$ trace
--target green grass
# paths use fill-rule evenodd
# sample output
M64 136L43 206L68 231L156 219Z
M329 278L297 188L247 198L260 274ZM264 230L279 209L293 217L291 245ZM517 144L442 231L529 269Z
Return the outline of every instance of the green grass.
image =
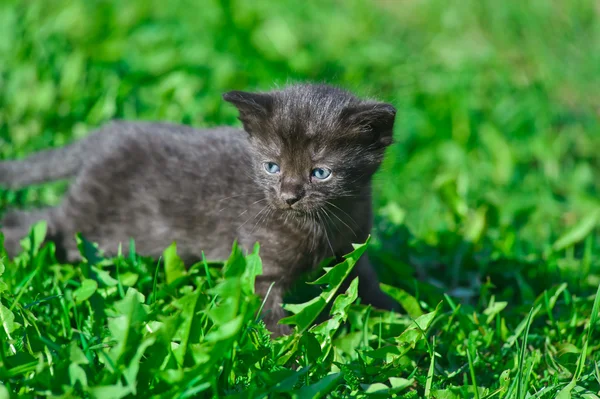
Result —
M201 126L237 124L235 110L221 102L220 93L232 89L265 89L294 80L326 81L394 103L399 110L394 144L375 183L375 227L368 249L389 294L404 306L403 314L391 314L359 305L354 284L319 316L363 246L314 285L298 284L290 299L296 333L273 341L255 315L262 303L253 293L252 281L260 269L259 253L243 254L235 248L226 264L181 265L174 247L167 248L161 262L127 253L114 259L99 259L88 242L79 240L86 262L74 265L56 263L52 245L39 247L45 228L36 226L18 258L0 262L0 397L159 397L337 397L462 398L600 398L600 227L600 11L594 0L318 1L202 1L36 0L0 3L0 158L20 157L42 148L61 146L113 118L167 120ZM58 203L67 185L63 182L16 191L0 191L0 210Z

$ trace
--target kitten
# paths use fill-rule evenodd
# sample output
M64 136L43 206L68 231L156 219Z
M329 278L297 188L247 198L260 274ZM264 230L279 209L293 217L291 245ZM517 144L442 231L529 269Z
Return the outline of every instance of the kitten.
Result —
M135 238L137 252L157 258L172 241L176 241L179 255L187 263L199 260L202 249L209 259L226 259L235 239L247 250L260 241L264 273L257 281L257 292L264 296L272 282L276 282L267 299L265 321L276 334L287 333L287 327L276 323L285 314L280 306L284 291L300 274L313 268L328 256L340 257L352 250L351 243L365 241L371 229L371 178L381 164L385 149L391 142L396 110L392 105L358 98L346 91L326 85L290 85L279 91L256 93L233 91L224 94L223 98L237 107L244 130L226 127L199 130L175 124L131 122L113 122L77 142L63 148L39 152L23 160L0 162L0 186L12 188L64 178L74 179L60 206L28 212L12 212L2 222L6 249L11 257L19 252L19 240L26 235L31 224L42 219L47 221L49 239L54 241L66 260L75 262L79 257L74 237L78 231L109 255L115 255L120 243L127 252L130 238ZM390 308L389 299L381 293L375 274L365 254L355 267L363 301L378 307Z

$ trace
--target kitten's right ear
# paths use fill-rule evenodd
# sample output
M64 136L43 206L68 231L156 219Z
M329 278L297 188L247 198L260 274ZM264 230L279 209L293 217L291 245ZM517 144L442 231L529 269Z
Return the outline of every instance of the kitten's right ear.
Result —
M239 119L243 124L246 131L250 134L252 134L254 124L258 124L262 120L270 115L273 105L273 97L269 94L245 92L235 90L223 94L223 99L228 102L232 103L239 111Z
M234 90L223 94L222 98L226 101L231 103L237 107L241 115L269 116L273 103L273 98L270 94L257 93L253 93Z

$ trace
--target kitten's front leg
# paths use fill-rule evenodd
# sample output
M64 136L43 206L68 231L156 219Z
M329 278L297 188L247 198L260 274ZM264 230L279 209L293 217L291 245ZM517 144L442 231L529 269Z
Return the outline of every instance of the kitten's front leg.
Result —
M366 253L359 258L356 264L349 280L350 280L358 276L359 280L358 293L361 299L361 303L370 305L383 310L398 310L398 305L379 288L379 280L375 271Z
M273 337L290 334L293 330L288 325L278 324L279 320L286 316L285 312L282 307L284 288L282 285L281 281L275 281L267 276L258 276L255 285L257 294L264 300L266 297L261 316L267 327L273 334ZM272 288L268 291L272 284L273 284Z

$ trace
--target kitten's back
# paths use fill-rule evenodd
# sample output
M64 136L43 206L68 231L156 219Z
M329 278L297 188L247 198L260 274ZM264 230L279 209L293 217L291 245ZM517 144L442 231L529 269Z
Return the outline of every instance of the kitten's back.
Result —
M135 147L157 147L159 151L172 149L179 144L185 153L199 152L206 157L225 147L234 147L234 152L244 151L245 136L240 130L231 128L199 129L167 123L149 122L128 122L114 121L89 134L88 136L65 147L41 151L21 160L8 160L0 162L0 186L15 189L35 184L74 177L79 173L85 164L91 162L95 159L113 153L136 158ZM128 145L132 145L130 153L121 147Z

